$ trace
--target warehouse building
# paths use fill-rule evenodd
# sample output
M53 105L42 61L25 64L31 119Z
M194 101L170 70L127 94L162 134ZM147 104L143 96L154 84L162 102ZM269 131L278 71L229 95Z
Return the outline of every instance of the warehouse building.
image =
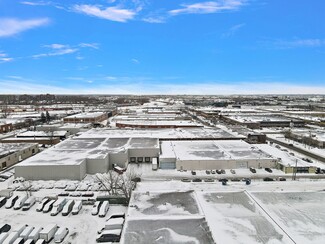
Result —
M64 123L98 123L108 119L108 113L100 112L91 112L87 113L82 113L69 116L68 116L63 119Z
M66 140L55 146L23 162L15 167L15 173L17 177L22 177L33 180L50 180L67 179L80 180L84 178L86 174L105 173L114 166L127 167L129 162L140 163L145 162L150 163L152 159L159 157L159 141L155 138L75 138Z
M179 170L206 170L246 168L253 167L259 168L262 167L275 167L277 160L270 155L262 151L243 141L236 141L228 140L226 141L220 140L218 141L165 141L161 143L161 154L159 158L159 167L162 169L168 169L175 168Z
M12 166L13 165L37 153L39 149L38 148L38 144L24 143L14 143L6 144L0 143L0 170L2 170Z

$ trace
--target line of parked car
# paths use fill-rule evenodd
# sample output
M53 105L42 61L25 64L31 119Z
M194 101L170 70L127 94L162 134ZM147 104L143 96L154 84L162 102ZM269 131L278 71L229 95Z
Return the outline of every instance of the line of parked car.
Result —
M53 238L55 243L61 243L69 233L69 229L65 227L60 227L55 224L50 224L45 227L35 227L27 225L19 225L12 229L9 224L0 224L0 244L42 244L49 243Z
M125 213L121 212L119 213L115 213L109 216L104 225L99 231L98 229L98 237L96 238L96 242L119 242L120 240L121 235L125 220Z
M76 201L72 199L68 199L64 198L54 199L46 197L39 203L36 209L37 212L50 213L51 216L55 216L62 212L62 216L67 216L71 213L73 215L77 215L80 211L82 208L82 201Z
M61 212L63 216L67 216L71 213L74 215L78 214L82 207L82 201L76 201L72 199L60 198L54 198L46 197L37 205L36 210L37 212L50 213L51 216L55 216ZM15 210L21 209L25 211L29 210L36 202L36 198L33 196L27 197L27 195L17 196L19 195L14 195L9 198L4 197L0 197L0 208L4 206L7 209L13 208Z

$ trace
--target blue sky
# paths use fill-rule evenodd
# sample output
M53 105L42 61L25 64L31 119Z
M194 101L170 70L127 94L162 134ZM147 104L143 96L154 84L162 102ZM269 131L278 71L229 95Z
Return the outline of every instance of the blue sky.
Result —
M164 0L70 0L66 1L28 0L0 0L0 93L63 93L126 94L206 94L325 93L325 0L214 0L209 1L183 0L168 1Z

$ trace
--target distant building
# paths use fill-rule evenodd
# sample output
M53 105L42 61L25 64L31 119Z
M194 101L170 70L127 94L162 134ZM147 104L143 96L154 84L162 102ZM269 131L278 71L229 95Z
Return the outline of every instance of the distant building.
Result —
M0 133L5 133L9 132L13 130L13 126L12 123L4 123L0 122Z
M63 119L64 123L96 123L101 122L107 119L108 119L108 113L100 112L90 112L88 113L82 113L68 116Z
M24 143L10 143L6 144L0 143L0 170L6 169L7 168L31 156L37 153L38 151L38 144Z

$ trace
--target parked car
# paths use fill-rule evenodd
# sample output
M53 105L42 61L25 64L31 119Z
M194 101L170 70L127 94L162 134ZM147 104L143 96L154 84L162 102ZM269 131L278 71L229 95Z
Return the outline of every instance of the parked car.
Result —
M204 178L204 182L214 182L214 180L210 178L206 178L205 180Z
M0 208L6 204L7 200L7 198L5 197L0 197Z
M196 175L196 172L195 171L191 171L192 176L193 175Z
M16 195L14 195L10 197L7 201L5 205L6 210L7 209L12 208L18 199L19 197Z
M226 173L224 169L219 170L221 171L221 174L225 174Z
M13 243L14 244L24 244L25 241L24 240L22 237L18 237Z
M215 170L211 170L211 174L216 174L216 171Z
M99 217L105 217L109 209L109 201L103 201L103 202L100 208L99 213Z
M44 206L43 211L43 213L47 213L51 211L53 207L53 203L54 204L56 200L51 200Z
M35 241L31 239L29 239L25 241L24 244L35 244Z
M212 172L210 170L206 170L206 174L210 174Z
M37 240L38 241L34 244L46 244L46 241L44 239L41 239Z
M231 181L235 182L239 182L241 180L238 178L232 178Z
M57 243L61 243L67 235L69 233L69 229L65 227L60 227L56 232L54 236L54 242Z
M8 236L9 234L6 232L2 233L0 235L0 243L3 243Z
M249 168L249 169L252 173L256 173L256 169L252 167Z
M13 244L15 240L19 237L19 234L16 232L13 232L9 233L7 237L4 241L3 244Z
M272 173L273 172L271 168L265 168L265 172L266 171L270 173Z
M96 239L96 242L118 242L120 241L120 237L122 230L120 229L116 229L114 230L107 230L103 231L101 235Z
M82 207L82 201L75 201L74 206L73 204L72 215L77 215L80 211Z
M67 199L65 198L61 198L57 200L53 205L51 212L51 216L55 216L62 211L63 208L67 201Z
M11 228L12 227L8 224L0 224L0 234L5 232L9 232L9 231Z
M195 178L191 181L194 182L202 182L202 179L198 178Z
M39 238L39 233L44 229L41 227L35 227L31 233L29 234L28 239L32 239L35 243Z
M28 197L26 196L28 195L22 195L24 196L20 196L17 200L14 205L14 210L17 210L23 207L24 204Z
M263 181L274 181L274 179L269 177L265 177L264 179L263 177Z
M93 206L91 213L93 215L97 215L99 212L102 202L100 201L96 201L94 205Z
M282 177L279 177L278 180L281 181L286 181L286 178Z
M34 196L30 196L25 202L22 208L23 211L26 211L30 209L35 203L36 202L36 198Z
M50 200L49 198L43 198L43 199L38 205L36 209L37 212L39 212L43 211L43 209L45 206Z
M120 217L125 218L125 213L123 212L114 212L116 213L112 213L108 218L106 221L107 221L114 218L122 218Z
M34 229L35 228L31 226L27 226L20 235L20 238L21 236L24 240L25 241L27 240L30 234Z
M236 174L236 171L234 169L230 169L230 171L232 174Z
M188 178L184 178L180 180L183 182L190 182L192 181Z
M63 208L62 212L62 216L66 216L69 215L73 208L75 203L75 201L71 199L71 200L68 201Z

